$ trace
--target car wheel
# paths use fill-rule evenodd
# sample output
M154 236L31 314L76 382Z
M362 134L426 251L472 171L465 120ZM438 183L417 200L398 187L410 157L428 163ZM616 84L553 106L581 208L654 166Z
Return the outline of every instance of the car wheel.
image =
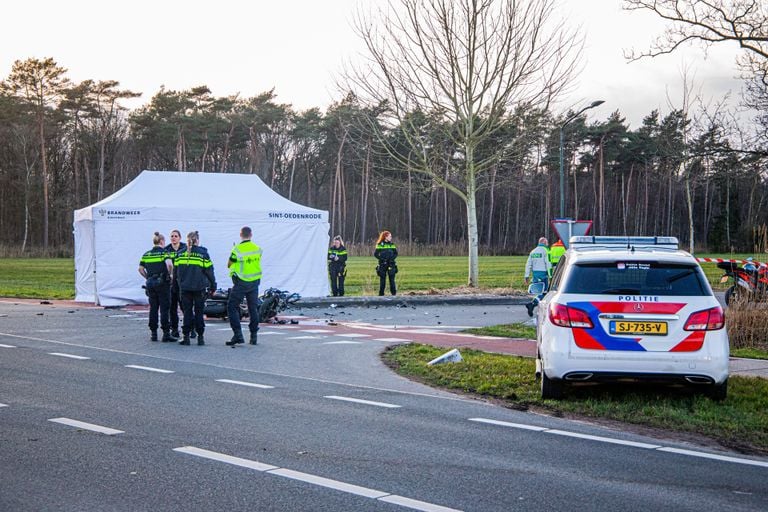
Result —
M542 371L541 380L541 395L542 399L562 399L564 392L564 384L562 381L549 379L544 371Z
M719 384L714 384L707 390L707 394L712 400L719 401L725 400L727 396L728 380L726 379L723 383Z

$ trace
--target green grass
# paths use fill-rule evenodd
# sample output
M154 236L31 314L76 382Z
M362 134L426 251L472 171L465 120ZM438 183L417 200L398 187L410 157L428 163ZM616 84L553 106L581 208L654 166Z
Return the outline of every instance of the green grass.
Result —
M741 348L737 349L731 348L730 353L731 356L736 357L756 359L768 359L768 352L761 350L753 348Z
M3 269L0 275L0 296L13 297L70 299L74 297L74 264L71 258L10 258L2 260ZM438 257L416 256L398 258L397 284L399 293L425 293L460 288L467 284L467 258L463 256L444 256ZM527 256L480 256L480 289L503 289L508 292L524 293L525 288L523 280L524 267ZM348 262L346 289L347 295L372 295L378 293L378 278L375 273L376 261L373 257L351 257ZM702 267L714 289L724 290L727 286L718 283L722 273L715 264L703 263ZM699 253L699 257L720 257L738 259L747 258L748 254L720 255Z
M541 400L538 383L534 376L535 364L533 359L520 357L486 353L462 348L463 363L426 366L427 362L445 352L445 348L413 344L393 347L382 355L386 363L401 375L423 382L429 385L503 401L507 406L517 409L542 408L554 415L573 415L619 421L672 431L703 435L717 440L730 448L752 452L768 453L768 380L734 376L729 379L728 399L719 403L687 389L670 387L619 385L573 388L569 390L566 398L560 401Z
M2 270L0 274L0 297L57 299L72 299L74 295L74 261L69 258L10 258L1 260Z
M531 326L520 323L515 323L511 324L506 324L484 327L467 329L461 332L486 336L494 336L511 338L536 339L536 328Z

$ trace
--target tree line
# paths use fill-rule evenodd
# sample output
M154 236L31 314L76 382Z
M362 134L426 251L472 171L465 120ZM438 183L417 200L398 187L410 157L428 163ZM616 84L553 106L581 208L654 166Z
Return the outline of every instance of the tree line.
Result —
M121 89L118 80L70 83L65 70L52 59L17 61L0 94L0 244L23 252L34 248L67 253L72 251L72 211L100 200L126 185L143 169L256 174L272 188L293 201L329 211L333 234L339 233L349 242L369 244L380 229L394 232L398 241L431 246L461 246L467 236L465 205L448 189L463 176L452 176L452 162L464 156L442 136L456 127L446 126L431 112L410 112L408 122L418 124L424 137L432 140L429 162L443 183L415 172L401 158L393 158L373 132L382 129L376 108L365 107L352 92L323 111L318 108L300 111L277 101L274 90L252 97L215 97L206 85L180 91L161 89L144 105L129 112L121 103L138 93ZM593 220L595 234L666 234L689 240L688 218L691 214L697 247L713 250L753 250L753 229L764 223L768 213L766 150L756 147L747 152L733 147L733 133L725 116L674 109L666 113L651 110L638 128L631 129L617 109L604 120L587 121L582 115L564 127L565 209L568 217ZM557 216L559 201L559 130L569 112L557 115L546 109L522 107L503 115L500 128L477 152L504 150L477 182L479 247L486 254L525 252L540 234L550 234L549 220ZM390 145L405 145L398 130L389 131ZM208 207L204 197L188 199L202 208Z

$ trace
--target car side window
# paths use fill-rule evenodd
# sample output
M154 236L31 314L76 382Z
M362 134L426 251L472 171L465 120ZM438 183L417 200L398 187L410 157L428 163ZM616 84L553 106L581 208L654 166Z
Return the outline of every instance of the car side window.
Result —
M550 283L549 291L554 291L558 290L559 286L564 270L567 265L567 259L566 255L563 255L560 260L555 269L555 271Z

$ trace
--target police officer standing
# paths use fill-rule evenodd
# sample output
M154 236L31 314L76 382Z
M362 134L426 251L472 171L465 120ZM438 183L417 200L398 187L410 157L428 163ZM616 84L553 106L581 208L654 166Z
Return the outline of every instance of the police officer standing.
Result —
M171 336L178 339L180 337L178 328L179 324L179 317L178 313L180 305L180 293L176 269L174 265L174 271L172 275L172 279L170 289L170 318ZM181 241L181 232L177 229L173 229L170 234L171 241L164 249L170 253L173 261L181 253L187 251L187 245Z
M533 282L544 282L544 288L546 291L549 277L551 274L552 266L549 258L548 241L544 236L538 239L538 244L530 253L526 263L524 279L527 286L532 273ZM532 318L534 309L539 302L541 296L535 298L526 305L528 315Z
M179 254L175 259L183 313L183 338L180 345L190 345L190 334L194 328L197 333L197 345L204 345L204 308L206 287L212 294L216 289L216 283L213 265L206 248L199 245L199 235L196 230L187 234L187 250Z
M333 296L344 296L344 284L346 272L347 251L341 238L338 234L334 238L331 246L328 251L328 269L331 282L331 287Z
M258 302L258 290L262 273L260 260L263 252L260 247L251 241L252 231L250 227L244 226L240 232L241 242L234 247L227 264L233 283L233 287L230 291L228 301L228 314L231 327L233 331L233 336L230 341L225 343L228 347L244 343L240 319L240 304L245 296L249 313L250 344L257 345L257 334L260 317Z
M155 232L153 238L153 248L143 254L138 271L146 281L144 286L146 295L148 296L150 308L149 313L149 328L151 333L150 341L158 341L158 309L160 318L159 322L163 332L162 342L175 341L170 337L169 326L169 298L170 274L172 270L171 256L164 248L165 238L159 232Z
M374 253L379 262L376 268L376 272L380 279L379 296L383 296L385 288L387 276L389 277L390 291L393 296L396 295L395 275L398 271L395 261L397 257L398 253L396 245L392 241L392 234L388 231L384 231L380 233Z

